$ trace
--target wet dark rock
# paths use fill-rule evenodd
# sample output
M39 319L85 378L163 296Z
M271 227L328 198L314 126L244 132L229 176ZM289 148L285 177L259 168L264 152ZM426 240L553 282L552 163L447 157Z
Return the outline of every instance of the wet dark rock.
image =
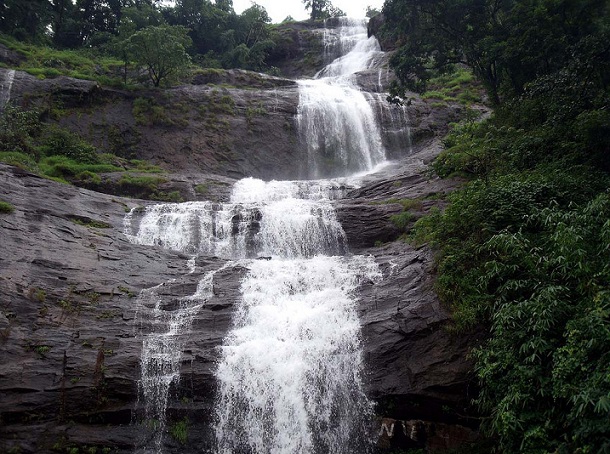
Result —
M207 85L211 84L220 85L222 84L237 87L244 87L248 89L264 89L294 86L297 84L294 80L238 69L225 70L219 69L207 69L195 74L190 82L194 85Z
M233 81L239 85L217 85L199 79L200 85L186 85L163 91L145 90L130 92L100 87L96 82L63 77L41 80L19 70L15 74L10 93L10 101L28 108L37 107L51 114L58 105L63 109L57 122L93 143L100 151L113 153L122 157L148 160L164 168L169 174L162 193L178 191L182 200L226 200L226 191L216 195L218 189L233 179L251 176L266 179L295 179L303 176L295 162L302 162L306 155L298 130L296 118L299 95L295 81L238 70L212 72L205 76L224 81ZM433 138L445 133L449 122L456 121L463 113L463 108L456 105L434 107L414 95L407 100L405 108L389 105L380 91L386 87L391 78L386 68L359 74L356 81L365 89L373 92L377 115L381 125L382 139L391 159L401 158L420 148ZM88 189L121 195L155 198L149 194L129 191L129 187L116 185L120 175L104 175L101 183L83 182ZM134 108L139 98L161 109L154 114L145 110L139 112ZM401 127L406 120L410 127L410 138ZM7 70L0 68L0 78ZM256 89L248 88L249 83L255 84Z
M193 294L198 282L207 271L220 268L225 261L211 258L197 260L195 273L188 274L187 256L158 248L131 244L121 231L126 208L145 202L118 198L63 185L31 175L16 168L0 165L0 194L16 208L12 214L0 217L2 252L0 256L0 341L2 348L0 375L0 453L19 446L22 453L43 453L70 447L110 447L121 452L131 452L139 441L136 435L140 430L129 425L136 405L142 342L138 328L137 297L140 290L168 282L163 291L169 302ZM186 411L195 420L209 416L213 393L212 372L218 353L216 349L230 325L233 305L239 296L241 268L228 268L214 278L214 294L194 320L188 343L189 352L183 357L184 373L176 394L191 401ZM91 227L89 220L108 227Z
M385 23L385 17L383 13L381 13L374 16L369 20L367 28L368 33L369 37L374 35L378 40L380 44L382 50L388 52L396 49L396 43L392 40L387 38L381 32L382 28Z
M0 383L1 451L19 445L23 453L49 453L54 445L111 447L127 453L153 435L144 428L130 426L137 409L140 353L142 343L139 328L145 321L136 301L139 291L165 282L161 290L166 310L174 310L179 299L193 294L205 272L222 267L224 260L198 257L194 274L186 273L188 256L156 247L134 245L121 233L126 209L143 205L144 201L115 197L59 184L8 166L0 166L0 194L16 208L14 213L0 217L3 251L0 260L0 342L3 350ZM380 416L402 419L412 418L447 423L463 422L446 414L446 407L462 412L468 403L471 363L465 358L470 340L453 335L447 330L451 318L432 292L430 251L393 240L401 233L388 218L403 207L389 198L415 198L452 190L446 183L423 176L424 164L439 148L430 147L388 171L388 175L366 183L336 203L352 252L373 255L380 265L384 278L380 283L363 282L358 310L362 321L368 392L377 402ZM168 421L177 421L187 417L193 428L189 433L190 446L210 447L212 410L216 385L212 374L219 355L218 347L229 328L244 269L235 265L215 274L213 296L194 319L182 357L183 375L170 400ZM167 435L167 452L192 452L176 443Z
M275 46L270 52L268 59L271 65L277 67L282 75L289 78L303 78L312 77L328 63L324 55L324 48L322 39L324 32L324 21L304 21L293 23L281 24L274 29L278 35Z
M9 49L5 45L0 43L0 62L4 63L8 65L19 65L24 59L24 57L18 53Z

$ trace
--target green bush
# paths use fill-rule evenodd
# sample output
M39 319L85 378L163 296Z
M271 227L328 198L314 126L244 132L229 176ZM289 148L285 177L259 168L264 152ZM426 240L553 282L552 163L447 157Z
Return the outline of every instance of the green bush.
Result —
M137 124L149 126L155 125L164 126L173 126L174 122L168 115L164 107L158 104L155 99L139 97L134 102L132 110L133 115Z
M0 200L0 213L5 214L9 214L13 212L14 210L14 206L9 203L5 201Z
M112 172L123 170L120 168L106 164L88 164L78 162L66 156L59 155L43 158L39 163L39 167L44 175L57 178L64 179L68 181L77 178L78 175L86 176L85 172L95 173Z
M157 189L159 185L168 181L164 178L160 177L148 176L135 176L131 174L127 173L122 175L119 181L119 185L131 186L139 188L143 188L152 191Z
M481 247L488 257L479 273L478 290L492 295L491 339L475 352L478 377L485 386L478 400L481 408L492 416L488 426L501 436L508 452L578 452L602 452L608 442L610 406L610 250L610 194L605 193L582 205L573 205L566 209L552 203L548 207L535 209L525 222L524 228L513 233L505 230L492 235Z
M390 220L395 226L401 230L406 231L408 226L415 220L415 215L407 211L402 211L401 213L394 215L390 216Z
M32 156L24 153L18 152L0 152L0 162L11 165L16 166L29 171L33 171L37 170L37 164Z
M96 148L86 142L78 136L70 131L54 126L49 126L42 143L41 149L46 156L54 156L59 155L67 157L80 163L89 164L95 164L99 163L99 159Z
M23 153L36 156L35 139L40 132L42 127L39 111L33 110L23 110L22 108L13 106L9 104L4 109L0 118L0 152L14 152Z
M477 401L482 411L491 416L484 427L499 437L505 452L579 452L599 452L610 429L607 424L610 408L610 241L610 181L607 175L585 166L565 169L555 162L527 172L498 175L474 181L449 196L450 204L444 212L437 211L415 223L414 239L429 242L438 249L436 292L453 311L456 330L469 330L488 326L489 338L475 351L476 371L483 389Z
M170 433L175 440L184 445L188 440L188 430L189 422L188 418L184 418L184 419L173 424L170 428Z
M123 62L113 57L92 54L91 49L61 50L46 46L39 46L4 35L0 35L0 42L10 49L19 52L24 58L18 69L25 71L41 79L57 77L61 75L82 79L95 80L106 85L123 86L121 78L117 76L116 68L122 68Z

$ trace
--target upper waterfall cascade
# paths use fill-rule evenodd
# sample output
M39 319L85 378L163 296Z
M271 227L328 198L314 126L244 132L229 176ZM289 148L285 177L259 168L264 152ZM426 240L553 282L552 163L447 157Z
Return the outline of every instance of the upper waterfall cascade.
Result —
M381 132L373 109L366 96L353 82L353 74L373 67L382 53L375 37L368 38L364 21L341 18L340 27L333 33L325 32L325 49L338 48L343 54L329 64L317 74L314 80L299 80L299 93L300 99L297 116L297 121L302 142L306 144L307 156L307 168L304 176L315 178L322 178L339 175L346 175L368 170L385 161L385 151L382 143Z
M355 174L369 172L386 160L376 116L365 95L352 83L351 74L374 65L381 53L375 39L367 37L363 21L342 21L339 28L325 34L327 48L341 48L341 55L320 72L315 80L299 81L300 100L297 117L302 140L307 144L307 177L315 180L266 182L248 177L235 183L228 203L196 202L160 204L132 210L125 219L125 232L134 243L174 249L192 255L215 255L232 261L248 268L240 288L242 297L235 310L233 325L220 348L220 358L216 373L218 388L215 409L215 453L296 454L366 454L372 447L369 426L374 408L364 393L360 325L356 311L357 290L361 282L382 279L378 267L372 257L349 256L345 235L333 207L333 201L359 184ZM148 325L156 327L143 335L141 392L147 414L164 423L170 386L178 381L181 351L186 347L192 319L213 289L214 272L205 275L197 293L165 308L155 288L141 292L139 310L148 312ZM162 429L146 452L162 452ZM185 267L191 274L197 270L193 259Z

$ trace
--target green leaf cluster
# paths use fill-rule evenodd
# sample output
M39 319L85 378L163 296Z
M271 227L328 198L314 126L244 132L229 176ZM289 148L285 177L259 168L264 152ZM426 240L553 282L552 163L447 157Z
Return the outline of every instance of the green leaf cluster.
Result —
M435 288L443 301L453 309L456 330L485 330L489 338L473 352L482 391L476 403L489 418L485 428L498 439L502 451L509 453L604 452L609 437L610 395L610 192L608 175L581 167L574 173L565 169L547 168L475 180L449 197L451 204L444 212L437 211L415 223L416 238L431 242L438 250L438 278Z
M396 88L396 95L406 90L425 91L428 81L437 74L451 70L457 63L468 66L487 89L490 101L495 104L523 93L531 82L545 75L550 75L549 84L570 66L579 67L587 76L583 83L608 82L608 50L606 44L609 40L608 18L610 13L607 1L601 0L420 0L387 0L382 11L386 19L383 39L396 41L398 48L391 61L399 82Z
M159 25L161 26L150 26L136 32L127 39L125 46L126 52L130 59L140 66L146 68L150 80L156 88L160 86L161 82L170 81L178 76L182 70L186 68L190 62L190 57L186 50L192 45L192 41L188 34L188 28L180 26Z
M8 202L1 200L0 201L0 214L9 214L13 212L14 210L14 206Z

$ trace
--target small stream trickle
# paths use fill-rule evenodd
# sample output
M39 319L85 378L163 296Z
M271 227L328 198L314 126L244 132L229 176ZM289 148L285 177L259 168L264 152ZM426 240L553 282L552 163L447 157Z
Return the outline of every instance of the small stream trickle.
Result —
M0 81L0 111L1 113L9 102L11 97L11 91L16 71L11 69L6 71L2 81Z
M170 281L141 291L136 302L136 319L142 339L142 351L140 363L141 378L138 384L138 406L140 414L136 416L138 421L152 430L153 438L140 443L145 452L161 453L164 433L166 426L166 412L171 387L177 384L180 374L182 351L186 342L185 334L189 331L192 321L201 308L213 295L213 279L215 274L232 265L231 261L219 269L206 273L200 281L194 294L171 302L161 295L164 286L174 284Z

